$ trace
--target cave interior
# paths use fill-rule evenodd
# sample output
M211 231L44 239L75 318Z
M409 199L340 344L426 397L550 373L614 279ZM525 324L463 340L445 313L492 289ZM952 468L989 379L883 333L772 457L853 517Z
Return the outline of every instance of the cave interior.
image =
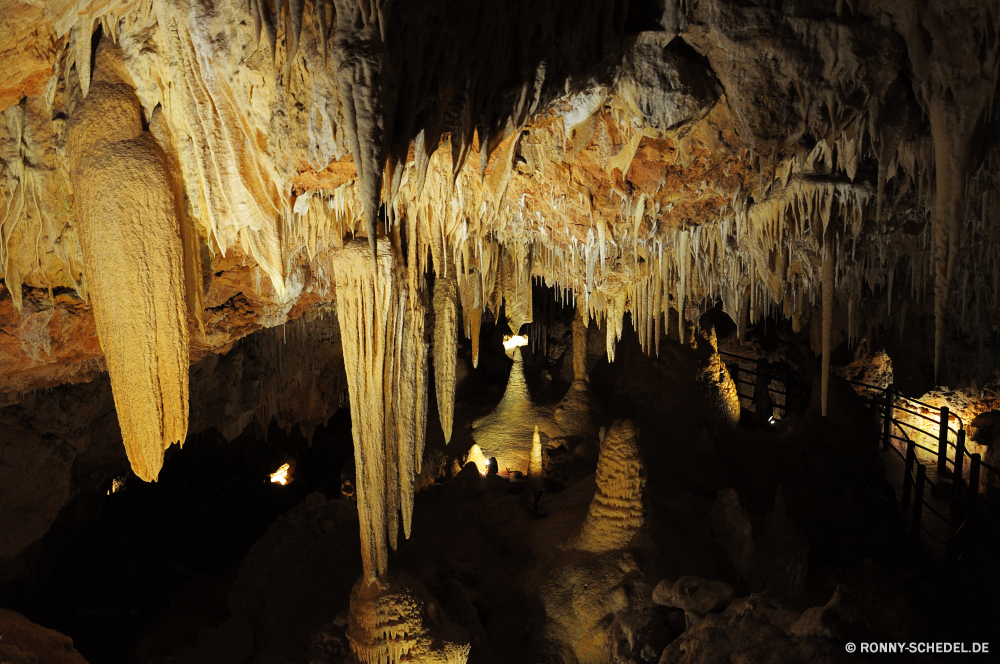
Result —
M994 660L1000 643L1000 9L995 0L476 0L0 0L0 664L675 664Z

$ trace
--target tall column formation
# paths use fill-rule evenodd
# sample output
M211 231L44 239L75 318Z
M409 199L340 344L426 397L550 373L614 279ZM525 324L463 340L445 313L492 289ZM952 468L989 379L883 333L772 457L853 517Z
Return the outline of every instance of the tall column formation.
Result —
M432 662L436 664L466 664L471 648L469 634L464 628L448 621L443 609L433 599L422 585L401 572L392 571L371 584L361 578L352 589L347 636L356 657L363 664L396 664L400 662Z
M77 105L69 131L70 177L87 284L98 336L106 360L125 447L134 472L145 481L155 481L162 466L165 449L175 442L184 443L188 425L189 344L183 248L180 220L164 154L151 135L143 129L139 101L119 47L104 38L98 47L93 78L86 97Z
M572 325L572 342L574 382L579 381L589 381L586 367L587 351L587 325L579 309L577 309L575 313Z
M372 582L388 568L388 545L396 546L398 515L402 510L404 532L408 537L412 510L413 479L419 468L424 442L426 414L426 355L420 356L419 347L424 344L422 304L412 293L388 239L376 243L376 263L372 263L370 249L360 242L347 243L334 257L338 318L342 334L345 365L347 371L358 486L357 490L365 582Z

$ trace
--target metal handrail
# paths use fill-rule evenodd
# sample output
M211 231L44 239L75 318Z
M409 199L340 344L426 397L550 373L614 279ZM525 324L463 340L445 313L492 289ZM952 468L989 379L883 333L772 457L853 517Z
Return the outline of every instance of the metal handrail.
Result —
M938 421L928 416L918 412L911 410L905 408L894 404L894 410L898 410L915 415L924 419L935 423L939 423Z
M904 426L908 427L929 437L936 441L938 440L937 436L929 433L910 423L906 422L899 421L893 418L893 422L899 426Z
M884 388L854 380L844 378L843 380L847 383L878 391L884 392Z
M995 474L1000 475L1000 470L999 470L993 466L984 462L980 461L980 463L981 467L985 468L991 471Z

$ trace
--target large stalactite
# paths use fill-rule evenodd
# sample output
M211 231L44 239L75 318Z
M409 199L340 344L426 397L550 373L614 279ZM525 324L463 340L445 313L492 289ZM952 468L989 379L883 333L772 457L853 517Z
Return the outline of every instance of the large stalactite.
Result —
M370 254L362 243L350 243L334 257L333 270L337 285L338 318L341 328L352 416L359 514L362 526L361 536L365 583L372 582L387 571L389 547L397 544L400 513L408 537L411 523L413 485L423 454L426 413L426 351L420 352L424 337L423 300L406 286L405 269L387 240L377 242L377 262L373 265Z
M125 444L135 474L149 482L157 479L166 447L186 439L188 423L188 376L189 352L184 251L178 205L163 151L142 127L139 103L119 48L104 40L96 53L96 65L88 96L78 105L70 131L71 176L88 289L101 345L105 355Z

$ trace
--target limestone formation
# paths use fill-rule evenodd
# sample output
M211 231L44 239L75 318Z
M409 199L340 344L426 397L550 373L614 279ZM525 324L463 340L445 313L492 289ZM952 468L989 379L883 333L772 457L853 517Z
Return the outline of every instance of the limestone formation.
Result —
M614 423L601 444L597 470L597 488L579 537L577 548L598 553L622 549L633 543L644 527L643 491L646 481L645 469L637 444L637 430L629 420L621 420Z
M726 422L732 425L739 423L741 410L739 393L735 382L718 351L718 344L715 329L711 328L709 335L709 341L712 351L707 365L702 372L703 379L711 391L713 401Z
M405 536L410 532L413 489L423 455L426 415L426 360L417 347L423 345L422 303L404 288L404 278L396 273L401 269L387 239L376 244L378 262L373 266L370 255L360 242L351 243L336 255L333 267L337 285L338 318L341 328L350 399L357 483L357 500L361 526L362 557L365 567L363 579L369 583L387 570L389 545L396 547L401 512Z
M49 664L87 664L83 657L74 649L73 640L63 634L36 624L16 612L0 608L0 661L11 664L33 664L37 662L45 662Z
M556 1L542 11L447 12L445 21L431 5L370 7L346 0L286 4L144 0L45 5L38 28L26 27L41 11L7 0L5 43L17 67L0 82L3 210L0 255L4 280L18 308L22 287L64 287L86 296L68 187L68 164L62 124L90 92L90 46L95 28L120 44L145 117L161 114L199 249L216 261L242 254L271 280L271 303L285 305L300 296L297 268L324 279L316 259L352 234L369 240L400 231L417 247L415 269L454 261L472 338L476 316L505 304L514 327L530 319L533 278L572 294L608 332L610 357L626 312L647 348L655 349L672 310L683 328L717 300L742 328L774 313L804 325L824 326L819 300L847 308L847 336L853 340L901 323L901 301L935 297L933 349L939 371L949 352L957 371L968 365L950 340L984 341L996 294L994 236L980 232L995 216L996 145L971 146L980 119L989 116L997 75L995 37L998 13L989 4L962 0L971 18L926 35L921 27L954 10L942 0L915 8L881 0L847 10L866 19L839 24L836 40L828 29L830 17L727 2L666 3L662 16L635 38L623 33L624 3ZM34 380L18 367L7 385Z
M442 609L419 584L402 572L393 571L371 582L363 578L358 581L351 594L350 622L347 636L356 657L364 664L395 664L408 661L435 664L466 664L470 650L469 636L466 630L450 622Z
M572 354L573 370L574 379L569 389L553 411L552 420L558 430L555 434L567 437L577 436L587 438L594 438L597 430L594 424L594 414L593 395L590 388L589 377L586 370L587 342L587 328L578 309L573 320Z
M74 202L90 300L101 345L110 374L123 437L134 472L145 481L156 481L167 446L185 441L188 425L188 377L189 353L184 251L178 205L163 151L143 128L139 102L119 48L106 40L100 44L88 97L78 105L68 134Z
M435 385L439 416L446 443L450 442L452 431L455 391L456 348L458 339L458 302L457 281L454 275L447 275L442 272L435 281L433 301L434 311L434 351Z
M736 324L741 342L778 318L815 338L821 409L827 415L831 373L842 344L899 342L916 366L933 366L934 380L982 380L1000 368L1000 147L996 130L1000 66L1000 9L982 0L799 2L552 0L546 3L355 0L46 0L0 0L0 405L14 404L43 389L109 374L131 467L145 480L156 479L166 448L188 432L189 365L207 357L255 347L269 369L278 353L275 337L236 347L242 336L335 310L341 332L355 446L365 585L379 582L401 527L408 537L427 427L428 350L433 353L438 416L446 442L453 435L458 314L478 367L483 319L505 323L515 335L534 320L542 293L576 309L572 385L556 406L532 404L519 347L498 409L472 424L477 454L536 477L541 446L572 437L593 438L596 422L586 365L586 325L602 329L609 362L629 329L647 354L661 354L667 336L686 342L717 304ZM631 424L618 423L604 440L593 501L574 556L631 546L643 524L643 471ZM805 556L780 509L766 526L791 542L790 574L777 574L734 495L723 494L716 512L719 543L745 582L783 593L799 588ZM308 434L333 405L323 389L294 406L268 392L292 379L280 373L215 423L231 439L254 419L294 417ZM716 351L704 373L725 420L739 419L735 385ZM46 525L65 500L76 451L62 451L38 477L52 478L57 496L44 509ZM359 638L366 658L397 657L402 650ZM17 433L17 459L45 456ZM582 652L596 653L596 634L573 634ZM1 554L14 555L39 534L33 530Z
M472 423L472 436L481 449L486 458L496 457L500 467L527 473L529 468L534 428L536 424L545 414L533 405L523 374L523 362L520 348L516 347L512 349L513 363L505 392L495 410Z

